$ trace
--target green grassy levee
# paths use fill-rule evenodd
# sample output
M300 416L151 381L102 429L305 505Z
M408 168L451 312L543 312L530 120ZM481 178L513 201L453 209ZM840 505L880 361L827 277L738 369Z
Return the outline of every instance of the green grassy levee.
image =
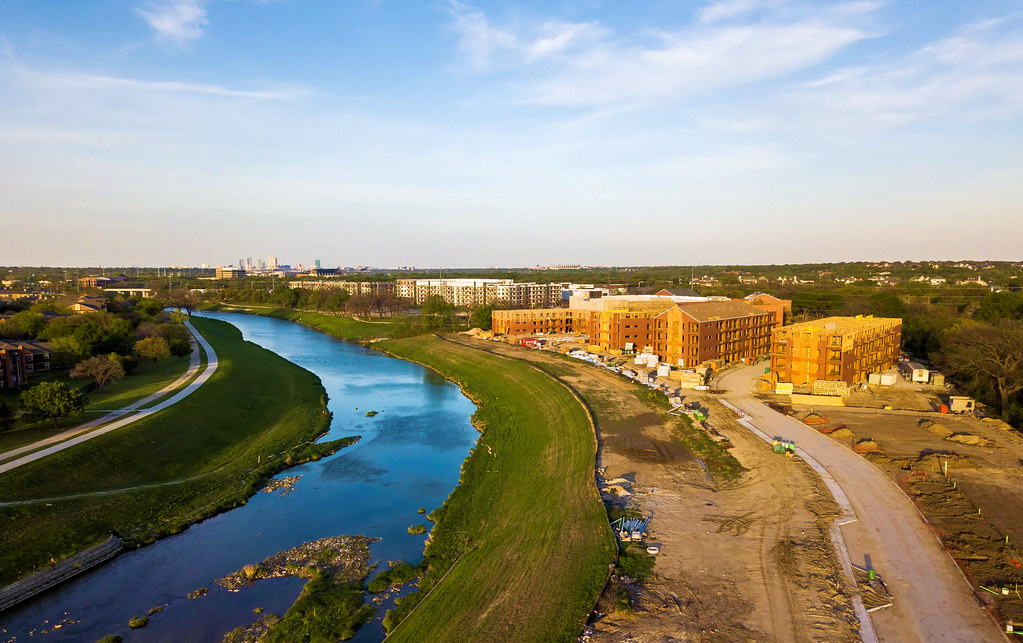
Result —
M236 328L221 321L195 318L193 324L213 346L219 357L219 370L192 395L152 417L0 475L0 502L34 500L27 504L0 507L0 585L14 580L19 571L28 573L37 562L42 567L53 557L60 559L102 541L114 530L132 542L149 542L158 536L179 531L193 522L244 502L268 477L290 465L322 456L346 445L346 440L325 444L308 444L328 428L325 392L317 376L244 339Z
M594 481L596 440L588 412L570 390L551 376L527 364L446 341L433 335L385 342L375 345L394 355L429 366L458 384L479 405L473 420L483 433L473 453L463 465L460 485L430 518L435 521L417 593L402 598L384 620L392 641L461 640L575 641L606 580L615 556L615 544Z
M364 321L349 317L279 308L268 306L233 304L216 304L205 308L212 311L237 312L275 318L299 323L329 335L352 341L362 341L393 336L396 326L393 320Z

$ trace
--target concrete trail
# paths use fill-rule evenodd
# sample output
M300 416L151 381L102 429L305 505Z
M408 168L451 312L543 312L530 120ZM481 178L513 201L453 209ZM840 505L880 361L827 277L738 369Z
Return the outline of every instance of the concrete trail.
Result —
M194 349L189 370L174 382L155 393L121 410L109 414L99 419L27 446L0 454L0 460L30 451L29 455L0 464L0 474L110 432L156 413L187 397L209 379L218 367L217 355L211 345L195 329L190 322L184 321L185 326L191 333L194 339L207 353L207 364L202 372L176 394L162 402L137 412L126 418L122 416L158 399L175 389L194 375L199 366L199 351ZM60 442L39 450L35 449L54 442ZM102 424L101 428L90 430Z
M841 488L849 505L858 519L840 526L851 559L875 569L885 580L894 598L894 607L870 616L879 641L1005 641L1005 637L980 606L960 571L922 519L913 503L891 479L865 459L839 443L794 419L772 410L749 393L748 382L757 375L754 367L743 367L725 374L720 382L730 402L744 412L751 423L769 435L793 439L801 451L820 464Z

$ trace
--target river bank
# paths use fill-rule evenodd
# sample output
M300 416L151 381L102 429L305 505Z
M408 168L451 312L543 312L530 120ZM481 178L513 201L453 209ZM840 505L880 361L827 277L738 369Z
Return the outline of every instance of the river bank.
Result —
M409 524L423 521L419 508L438 508L457 482L459 468L478 435L468 419L475 408L454 385L422 367L356 345L339 342L303 326L269 318L244 315L213 314L239 327L245 338L316 374L329 396L330 428L325 441L358 433L361 441L333 455L292 468L282 478L302 478L288 493L258 493L240 507L201 522L174 536L132 551L74 581L5 614L3 641L49 630L46 640L94 640L117 633L127 641L162 640L221 641L226 633L268 614L283 614L293 607L306 581L295 577L273 578L232 590L217 586L215 580L305 542L354 533L381 539L372 545L373 564L420 559L425 537L407 534ZM384 637L379 615L354 633L354 641L379 641ZM153 607L161 607L141 630L130 630L127 617L146 615ZM202 586L210 591L197 600L188 600L187 595ZM67 619L75 620L56 632L48 625ZM366 418L368 408L379 412Z
M472 421L482 434L473 452L463 463L458 486L429 518L435 522L422 566L426 569L415 592L398 600L383 622L393 640L442 640L461 637L469 623L475 635L522 640L555 640L578 636L604 585L615 558L615 545L594 481L596 438L587 410L572 392L550 375L520 362L448 342L437 336L426 336L372 342L372 348L426 366L457 384L478 407ZM315 313L300 313L301 323L342 338L346 328L333 318ZM544 597L558 597L557 606ZM516 560L511 569L506 560Z

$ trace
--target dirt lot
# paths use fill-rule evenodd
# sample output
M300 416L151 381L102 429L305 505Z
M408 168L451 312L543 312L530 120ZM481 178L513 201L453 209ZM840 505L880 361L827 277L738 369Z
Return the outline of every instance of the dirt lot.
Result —
M977 590L979 599L998 609L1004 619L1023 626L1023 601L1016 589L1023 581L1023 519L1023 438L1000 422L933 412L893 411L857 408L808 409L795 406L796 417L861 453L894 479L911 496ZM902 398L901 409L930 407L932 391L903 389L894 393ZM994 589L998 596L978 587ZM1003 595L1002 588L1008 588L1009 594Z
M634 589L635 609L597 618L583 638L592 641L662 641L685 640L716 641L858 641L858 623L852 611L851 594L831 547L827 529L838 510L821 482L802 462L774 454L770 447L736 424L724 407L704 399L712 424L735 445L732 452L747 470L738 480L721 486L713 481L699 461L671 436L671 417L642 401L637 384L591 365L543 352L492 342L463 339L480 348L543 363L583 396L596 417L601 445L597 467L603 468L605 484L607 501L623 505L643 515L653 514L648 542L661 546L652 577Z

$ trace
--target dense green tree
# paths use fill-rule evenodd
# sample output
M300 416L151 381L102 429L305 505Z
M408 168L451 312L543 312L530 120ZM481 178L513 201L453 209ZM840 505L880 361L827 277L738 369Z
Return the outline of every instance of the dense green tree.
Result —
M66 335L55 338L51 342L53 347L52 362L54 367L60 368L73 366L73 365L90 357L91 353L90 348L77 338L71 335Z
M422 329L426 331L442 330L451 324L453 320L454 310L454 305L445 301L441 295L432 295L424 302L421 313L422 324Z
M474 309L469 321L470 328L479 328L482 330L490 330L492 327L492 314L494 309L492 305L484 305Z
M21 397L22 406L30 415L42 419L55 420L70 415L78 415L83 411L87 402L87 396L79 390L63 382L43 382L22 392Z
M138 340L135 345L135 352L143 359L150 359L155 362L161 359L165 359L171 355L168 341L162 337L149 337Z
M1023 293L1019 292L1001 291L987 294L982 298L974 316L978 321L993 322L1000 319L1023 319Z
M170 353L173 356L180 357L184 359L190 356L192 352L192 348L190 342L182 339L175 338L168 341Z

